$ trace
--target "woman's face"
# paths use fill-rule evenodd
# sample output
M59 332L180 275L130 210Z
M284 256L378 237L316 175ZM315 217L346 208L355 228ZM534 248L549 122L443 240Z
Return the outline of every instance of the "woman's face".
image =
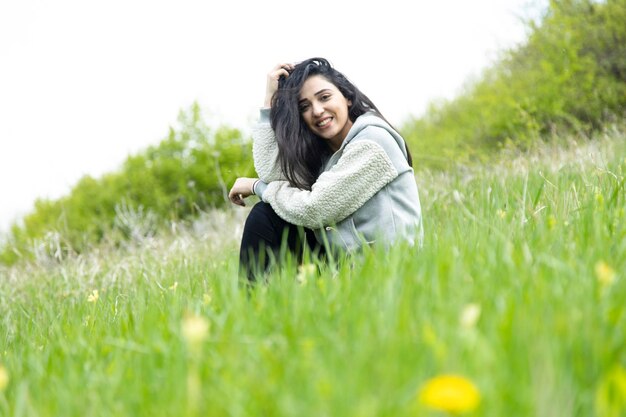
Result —
M299 95L299 107L300 113L304 121L311 131L318 136L328 141L331 148L334 151L338 150L351 127L352 123L348 116L348 108L352 103L343 96L336 86L320 75L315 75L310 77L304 82Z

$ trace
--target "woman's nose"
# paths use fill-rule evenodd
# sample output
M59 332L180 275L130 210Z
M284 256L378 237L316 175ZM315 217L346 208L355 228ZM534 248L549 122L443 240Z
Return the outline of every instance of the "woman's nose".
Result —
M324 112L324 108L322 104L323 103L316 102L318 103L313 103L313 111L315 116L318 116L323 114Z

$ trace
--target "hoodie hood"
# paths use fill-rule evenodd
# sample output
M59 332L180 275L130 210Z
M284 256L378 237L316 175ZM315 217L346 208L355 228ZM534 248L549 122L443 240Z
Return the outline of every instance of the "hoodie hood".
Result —
M341 153L347 144L365 129L372 126L382 128L389 132L405 155L405 157L408 157L404 140L398 132L397 132L375 112L367 112L360 116L356 119L338 151Z

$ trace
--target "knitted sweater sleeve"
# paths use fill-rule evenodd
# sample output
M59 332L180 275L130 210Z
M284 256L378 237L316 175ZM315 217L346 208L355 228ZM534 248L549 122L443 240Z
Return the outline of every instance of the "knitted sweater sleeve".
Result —
M279 216L290 223L314 229L337 223L351 215L387 184L394 180L398 176L398 172L385 151L378 143L367 140L358 140L350 143L346 146L341 157L331 169L322 173L309 191L291 187L287 181L276 181L269 183L263 191L262 196L263 201L270 203Z
M278 162L278 147L274 131L271 127L269 120L269 109L262 109L259 123L252 129L253 145L253 158L255 169L260 179L267 183L279 180L287 180L282 171Z

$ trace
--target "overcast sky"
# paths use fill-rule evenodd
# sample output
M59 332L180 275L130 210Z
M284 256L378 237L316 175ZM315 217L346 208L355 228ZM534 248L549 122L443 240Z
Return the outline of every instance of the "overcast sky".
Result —
M525 40L525 29L520 19L540 10L545 0L469 0L405 1L336 0L332 1L258 0L106 0L1 0L0 5L0 231L32 209L35 198L56 198L67 193L82 175L96 176L119 168L126 157L162 140L180 112L197 100L213 123L226 123L247 130L263 101L266 73L278 62L295 62L317 55L328 59L374 101L392 123L399 125L411 115L419 116L429 101L453 97L469 77L477 75L498 56L497 52Z

